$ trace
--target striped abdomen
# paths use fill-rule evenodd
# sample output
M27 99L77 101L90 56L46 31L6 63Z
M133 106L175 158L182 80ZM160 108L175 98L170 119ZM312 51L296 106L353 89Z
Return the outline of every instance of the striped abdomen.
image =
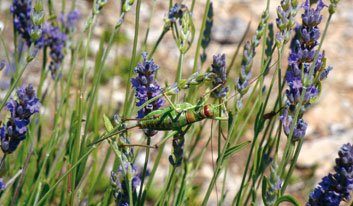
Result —
M201 108L197 110L192 109L188 110L178 113L174 110L169 110L163 113L159 114L155 114L142 119L139 122L139 126L141 129L164 130L177 130L185 126L202 120L208 118L213 118L214 114L210 106L206 105Z

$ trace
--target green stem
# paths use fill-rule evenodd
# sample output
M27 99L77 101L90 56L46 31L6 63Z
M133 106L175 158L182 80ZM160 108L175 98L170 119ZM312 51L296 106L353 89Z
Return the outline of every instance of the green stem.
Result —
M142 49L143 47L143 51L146 51L148 38L149 37L149 33L152 19L155 9L156 5L156 1L158 0L153 0L152 6L152 10L150 15L149 17L148 24L145 36L145 40L144 38Z
M141 201L143 190L143 188L145 177L147 173L147 167L150 154L150 147L146 147L146 153L144 165L141 179L141 184L139 194L138 201L138 205L143 205L144 202ZM150 146L151 142L151 137L147 137L147 145Z
M233 55L229 65L227 69L227 73L226 71L227 76L229 75L230 71L232 68L235 62L236 58L238 55L241 47L250 29L251 22L249 22L245 31L243 34L243 35L239 43L238 44L236 49Z
M93 146L73 165L70 169L65 172L63 176L61 176L58 180L45 194L36 205L41 205L46 199L54 190L59 184L62 180L66 178L66 176L72 172L72 170L76 168L80 163L82 161L97 147Z
M178 63L177 74L175 81L176 82L179 84L181 79L182 79L183 62L184 58L184 54L181 52L180 51Z
M158 205L169 205L167 204L169 203L165 204L165 197L168 192L169 194L169 191L171 184L173 181L175 175L175 171L176 171L175 167L173 165L172 170L170 176L169 176L166 188L164 189L159 202Z
M128 77L127 82L129 82L132 76L133 72L133 68L135 64L136 55L137 51L137 47L139 31L140 16L141 0L137 0L135 18L134 40L133 45L132 54L129 68L130 68ZM126 117L127 113L128 115L128 110L130 103L130 102L126 101L129 99L131 90L130 86L128 86L126 87L125 96L125 101L123 113L123 117Z
M160 43L165 35L168 31L168 30L163 29L162 33L160 35L157 40L152 49L149 53L148 55L148 59L151 59Z
M203 37L203 33L206 24L208 11L210 7L210 0L206 0L206 6L205 8L203 17L202 22L198 39L196 50L194 58L194 63L192 71L192 73L195 73L197 68L200 52L201 45Z
M242 179L239 191L237 194L238 198L237 197L236 205L241 205L242 195L243 190L245 181L247 174L247 173L250 163L252 155L253 152L256 144L255 145L258 136L257 134L254 138L247 160L246 165L244 170Z
M46 69L47 59L47 49L48 48L44 47L43 52L43 57L42 68L41 73L40 80L37 92L38 97L42 99L43 99L42 96L42 92L44 81L47 75Z
M5 96L2 100L0 107L0 111L2 111L3 107L6 105L7 101L9 98L11 94L16 87L20 80L26 68L29 63L30 62L26 62L26 63L20 71L19 73L12 84L11 85Z

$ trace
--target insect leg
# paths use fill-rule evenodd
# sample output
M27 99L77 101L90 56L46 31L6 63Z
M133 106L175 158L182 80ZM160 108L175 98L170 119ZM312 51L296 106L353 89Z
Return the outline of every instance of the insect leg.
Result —
M213 88L205 93L203 96L203 97L208 96L214 91L218 89L218 88L222 86L222 84L219 84Z
M223 103L218 106L221 106L222 108L221 116L213 118L216 120L225 121L229 119L229 118L226 107L224 103L223 101ZM224 116L222 115L223 113L224 115Z
M211 93L217 89L221 86L223 85L221 84L218 85L210 90L206 91L206 93L200 97L200 98L197 104L192 108L187 108L189 109L193 109L193 108L201 106L206 104L207 101Z
M114 130L111 132L107 134L102 136L103 137L89 144L88 143L88 147L95 145L101 142L114 136L118 134L120 134L129 130L136 127L139 127L139 125L136 125L129 127L125 129L119 130L118 131Z
M158 149L158 145L153 145L153 146L141 144L119 144L119 146L126 147L142 147L154 149Z
M176 112L181 113L182 111L180 109L176 108L176 107L169 97L164 93L163 94L163 95L168 102L171 106Z

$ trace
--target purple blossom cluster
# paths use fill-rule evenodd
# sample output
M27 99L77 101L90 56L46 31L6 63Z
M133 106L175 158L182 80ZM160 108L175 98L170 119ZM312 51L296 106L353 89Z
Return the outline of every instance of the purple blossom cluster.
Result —
M30 117L34 114L39 112L40 104L39 100L36 96L35 92L31 84L26 87L22 87L18 89L16 93L17 95L17 100L12 99L7 103L6 107L8 111L9 111L11 115L7 123L0 127L0 134L1 148L4 153L11 153L15 151L21 141L25 139L27 128L30 122Z
M350 194L353 190L353 148L352 144L348 143L348 144L343 145L338 153L339 157L336 160L336 166L334 167L335 173L325 176L319 184L309 196L309 200L306 205L309 206L339 206L342 201L349 201L351 198Z
M141 106L147 101L161 94L162 90L158 84L155 79L155 75L160 66L154 63L153 59L147 61L147 53L144 52L142 55L143 59L143 62L138 64L134 71L137 75L137 77L131 79L132 86L135 88L136 94L137 102L136 106ZM163 99L159 98L146 106L142 110L138 111L138 118L142 118L149 113L161 107L164 103Z
M156 73L160 66L154 63L153 59L149 60L147 58L147 54L145 51L142 55L143 59L143 62L138 64L133 71L138 75L136 77L131 79L132 86L135 90L135 95L137 99L136 106L141 106L147 101L161 94L162 90L155 78ZM164 100L162 98L158 98L158 99L146 105L145 107L138 111L138 115L137 118L142 118L151 112L158 109L164 104ZM150 132L145 131L145 133L152 136L156 132L148 131Z
M45 45L45 46L50 48L50 53L51 61L49 65L49 69L51 72L52 78L55 78L57 75L58 70L59 70L64 58L64 51L66 43L67 38L66 34L61 31L59 27L47 23L46 25L45 23L43 30L43 34Z
M113 187L113 195L116 201L116 205L121 206L128 206L129 204L129 190L127 186L131 184L132 192L132 193L136 193L136 189L141 185L141 175L137 170L136 166L128 162L124 162L123 167L120 165L116 172L112 171L111 174L110 180Z
M77 23L81 17L79 10L75 9L66 14L67 15L62 14L59 19L61 23L67 32L72 31L74 30L77 24Z
M0 178L0 192L5 190L6 188L6 184L3 179L4 178Z
M289 87L286 91L287 101L287 106L280 118L282 122L286 135L289 135L294 119L295 108L301 101L302 95L303 97L302 103L303 107L302 110L309 106L318 96L320 92L320 81L327 77L327 76L332 67L325 68L325 61L324 52L319 53L316 62L315 59L315 55L318 51L317 50L318 41L320 37L320 31L318 27L322 19L321 11L325 6L322 0L318 0L317 4L315 9L311 7L310 1L306 0L302 7L304 8L304 14L302 14L302 24L297 29L296 39L292 42L292 46L290 55L288 59L289 65L286 75L286 81ZM307 127L307 123L302 118L302 112L297 119L296 125L294 129L293 138L294 141L304 137Z
M34 25L31 18L32 16L32 1L30 0L13 0L13 4L11 5L10 10L13 15L13 22L15 30L16 30L25 41L28 47L29 46L33 43L31 36L31 33L34 27Z
M187 8L186 5L178 3L175 3L173 7L169 10L168 16L168 20L171 22L175 23L179 18L179 21L182 17L184 13Z
M32 0L13 0L10 10L13 15L13 23L15 31L20 35L25 42L28 47L34 44L35 46L34 53L43 47L43 41L41 25L43 21L43 17L41 9L33 10L32 7Z
M64 32L57 26L55 26L51 23L45 23L42 27L35 24L39 24L41 22L42 16L36 12L32 12L32 0L14 0L11 7L11 11L14 17L13 23L15 29L26 42L27 46L29 46L34 42L36 47L36 51L43 47L50 47L50 53L51 61L49 65L49 69L53 78L55 78L64 58L64 49L66 44L67 38L66 33L73 31L77 23L80 18L80 12L77 10L70 11L67 15L61 15L58 20L61 22ZM38 22L33 22L33 19L37 19ZM38 17L34 17L37 15Z
M173 153L169 156L169 160L170 164L174 166L175 167L179 167L182 163L182 162L184 155L184 145L185 141L184 134L178 133L173 136L173 140L172 144L173 148Z
M218 54L213 56L213 62L211 66L211 71L209 71L213 74L215 74L213 80L212 79L213 88L217 87L218 85L218 88L214 90L211 94L213 97L217 98L221 98L225 97L228 91L227 83L226 70L226 58L225 54Z

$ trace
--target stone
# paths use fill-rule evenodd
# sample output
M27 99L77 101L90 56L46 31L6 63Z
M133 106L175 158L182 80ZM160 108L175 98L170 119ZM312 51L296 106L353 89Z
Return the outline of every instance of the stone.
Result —
M304 142L303 146L300 153L297 164L299 166L308 168L312 167L316 165L317 167L315 174L316 177L320 177L325 176L328 172L332 171L335 163L335 160L338 156L338 152L341 146L344 144L353 142L353 130L351 129L344 132L340 133L336 135L329 136Z
M215 19L214 25L212 29L212 35L211 33L212 40L213 40L220 44L230 44L239 43L246 29L247 25L247 23L242 19L238 17L231 17L227 19Z

